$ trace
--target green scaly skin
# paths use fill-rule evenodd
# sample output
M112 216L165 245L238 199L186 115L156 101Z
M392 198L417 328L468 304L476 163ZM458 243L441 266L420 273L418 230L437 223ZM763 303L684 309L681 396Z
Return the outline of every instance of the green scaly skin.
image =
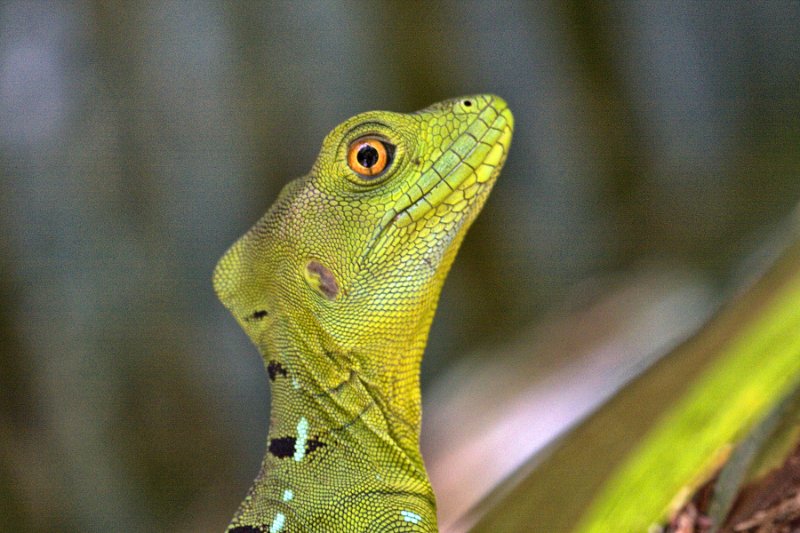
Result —
M443 282L466 232L484 204L505 159L512 136L513 118L504 100L488 94L444 101L415 113L366 112L343 122L326 137L311 173L288 184L265 216L231 247L218 264L213 278L216 292L263 355L272 384L272 403L268 448L261 470L228 529L233 532L437 532L435 501L418 446L421 419L419 367ZM354 141L368 135L395 147L392 161L381 175L366 180L348 166L348 150Z

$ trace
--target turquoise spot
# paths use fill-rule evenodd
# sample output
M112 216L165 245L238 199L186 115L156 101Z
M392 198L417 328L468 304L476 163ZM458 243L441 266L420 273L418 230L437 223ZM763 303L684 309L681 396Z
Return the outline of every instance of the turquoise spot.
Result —
M297 437L295 443L295 449L293 459L298 462L304 458L306 451L305 449L308 436L309 423L305 417L302 416L297 426Z
M422 517L419 515L410 511L404 510L399 513L404 520L404 521L416 524L420 523L422 521Z
M293 499L293 491L289 489L285 489L283 493L283 501L287 502Z
M278 512L275 517L269 530L269 533L278 533L282 530L284 525L285 525L285 521L286 517L283 513Z

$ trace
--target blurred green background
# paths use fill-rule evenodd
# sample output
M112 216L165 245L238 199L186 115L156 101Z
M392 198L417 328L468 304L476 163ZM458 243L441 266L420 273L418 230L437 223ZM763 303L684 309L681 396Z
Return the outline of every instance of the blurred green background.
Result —
M516 116L516 132L508 163L484 211L470 232L445 289L423 368L425 389L436 386L460 357L485 347L500 350L569 298L575 287L607 275L624 275L645 263L669 270L695 273L719 289L800 200L800 4L796 2L211 2L0 1L0 347L0 531L221 531L258 470L266 438L268 390L261 359L213 295L209 277L217 259L266 209L284 183L308 171L325 134L341 120L368 109L411 111L447 97L492 91L506 98Z

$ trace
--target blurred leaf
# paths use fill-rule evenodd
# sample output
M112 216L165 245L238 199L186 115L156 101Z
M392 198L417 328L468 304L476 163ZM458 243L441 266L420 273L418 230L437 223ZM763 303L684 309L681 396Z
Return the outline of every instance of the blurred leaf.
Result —
M627 387L610 402L544 454L533 458L526 468L494 492L466 522L477 521L474 531L524 531L645 531L651 524L661 522L723 463L734 444L793 388L800 375L800 241L789 247L779 262L755 285L729 305L698 334Z
M724 522L734 504L741 489L753 467L772 447L773 441L783 440L779 434L789 421L795 421L800 410L800 382L798 382L783 399L774 406L761 422L757 424L737 446L713 483L713 495L706 513L714 525L710 533L716 533ZM793 452L794 445L786 451L784 447L784 452ZM788 456L788 453L784 453L783 457ZM796 439L791 439L793 444Z

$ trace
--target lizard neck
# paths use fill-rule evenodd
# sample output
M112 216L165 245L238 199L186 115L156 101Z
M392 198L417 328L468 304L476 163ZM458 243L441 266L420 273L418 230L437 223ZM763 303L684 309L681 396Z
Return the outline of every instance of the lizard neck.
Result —
M371 375L370 370L316 346L300 341L287 343L282 350L268 349L263 354L271 384L272 396L267 452L259 474L231 525L230 531L236 531L237 524L250 524L265 513L274 515L269 531L278 523L289 518L303 530L326 530L323 524L326 516L342 516L341 508L352 506L353 511L344 515L359 516L374 498L371 494L387 495L395 501L396 519L418 518L429 527L436 524L434 496L425 471L418 445L420 421L418 373L419 356L413 378L414 390L408 393L408 382L399 391L382 375ZM412 360L406 352L400 360Z
M264 358L272 388L270 437L289 434L303 417L314 431L314 437L308 437L307 448L318 446L313 439L333 441L354 451L371 449L377 447L396 449L404 470L412 467L424 474L424 468L419 448L421 424L419 369L422 354L405 352L391 358L397 363L388 374L383 364L374 369L364 365L359 353L339 354L320 345L311 346L301 340L279 350L266 351Z

